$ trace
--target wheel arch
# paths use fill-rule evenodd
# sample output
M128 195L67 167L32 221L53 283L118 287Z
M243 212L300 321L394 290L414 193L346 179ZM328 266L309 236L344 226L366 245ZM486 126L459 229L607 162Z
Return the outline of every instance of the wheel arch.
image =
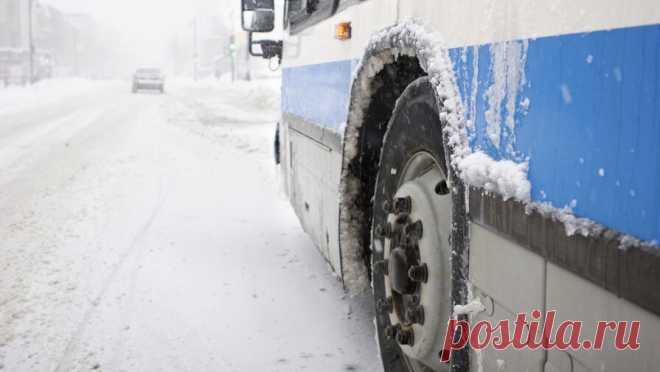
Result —
M458 187L457 192L465 203L464 189L454 171L457 159L462 157L468 150L466 129L463 120L461 102L452 65L447 51L437 37L418 22L407 22L384 29L373 36L355 72L351 88L348 117L344 133L341 178L339 188L339 238L341 257L341 275L345 287L352 293L362 292L369 287L370 279L371 205L380 154L380 150L390 117L398 97L409 83L426 74L432 83L442 125L450 179ZM465 246L464 238L467 227L466 216L462 216L458 229L461 238L452 242Z

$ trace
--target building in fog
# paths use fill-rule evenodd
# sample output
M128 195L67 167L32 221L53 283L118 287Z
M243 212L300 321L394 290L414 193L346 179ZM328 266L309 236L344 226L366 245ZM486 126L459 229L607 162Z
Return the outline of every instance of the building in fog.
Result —
M27 82L29 78L30 66L30 19L32 0L0 0L0 85L15 84L23 84Z
M36 49L39 54L50 57L52 61L53 75L58 76L74 76L95 77L97 43L96 38L96 24L92 17L86 14L76 14L64 13L49 5L42 4L36 8L34 32Z
M42 3L37 0L0 0L0 85L15 84L25 84L31 80L35 81L54 76L104 77L108 75L111 65L107 49L108 41L100 39L97 25L93 18L87 14L65 13L52 6Z
M11 48L20 50L29 49L29 7L32 1L28 0L0 0L0 48L5 49Z
M75 50L74 46L75 42L75 29L69 22L65 14L51 6L40 4L35 11L34 34L35 49L39 55L50 57L50 67L52 75L61 76L71 75Z
M67 21L71 26L71 41L68 65L71 69L73 75L93 78L97 76L95 52L98 46L97 40L96 23L90 15L79 13L70 13L65 15Z

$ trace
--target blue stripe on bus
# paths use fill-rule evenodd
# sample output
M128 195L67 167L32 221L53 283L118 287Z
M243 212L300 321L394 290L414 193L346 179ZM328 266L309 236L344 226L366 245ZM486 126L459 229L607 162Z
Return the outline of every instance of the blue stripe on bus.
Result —
M352 73L357 61L351 60L343 60L334 62L302 66L293 68L284 68L282 75L282 112L292 113L311 122L336 131L342 128L347 119L348 106Z
M502 105L501 146L497 149L486 134L485 112L489 109L484 93L493 82L490 45L450 50L460 91L465 104L469 107L471 96L476 99L476 125L471 137L471 146L489 153L493 158L521 160L529 157L533 200L550 202L557 207L567 206L576 200L574 211L578 216L590 218L606 226L645 240L660 240L660 24L605 31L541 38L529 41L525 72L528 83L518 90L515 115L515 129L511 134L505 124L506 108ZM337 129L346 119L354 60L285 69L283 73L283 111L296 114L322 126ZM478 94L472 95L473 61L478 58ZM523 112L520 105L521 99L529 99L529 109Z

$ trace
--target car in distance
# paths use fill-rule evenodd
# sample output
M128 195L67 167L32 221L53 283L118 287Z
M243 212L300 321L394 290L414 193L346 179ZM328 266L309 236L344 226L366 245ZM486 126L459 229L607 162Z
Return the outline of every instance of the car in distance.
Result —
M164 76L160 69L154 68L141 68L136 70L135 74L133 76L132 92L135 93L142 89L157 90L164 94Z

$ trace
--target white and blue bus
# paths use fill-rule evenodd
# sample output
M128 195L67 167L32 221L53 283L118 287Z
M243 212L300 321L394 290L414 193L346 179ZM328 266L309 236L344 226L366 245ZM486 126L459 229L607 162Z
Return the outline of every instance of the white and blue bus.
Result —
M660 3L656 0L550 0L285 0L283 12L270 0L242 0L243 28L250 33L251 53L282 61L282 115L276 135L276 156L285 180L287 194L306 231L349 292L373 291L377 337L385 371L656 371L660 369L660 141ZM618 350L607 342L600 351L581 348L519 350L491 347L454 350L448 364L440 360L449 318L496 322L535 310L556 312L557 321L582 320L586 326L601 321L640 321L639 349ZM284 23L283 40L253 40L252 33L272 31L275 23Z

